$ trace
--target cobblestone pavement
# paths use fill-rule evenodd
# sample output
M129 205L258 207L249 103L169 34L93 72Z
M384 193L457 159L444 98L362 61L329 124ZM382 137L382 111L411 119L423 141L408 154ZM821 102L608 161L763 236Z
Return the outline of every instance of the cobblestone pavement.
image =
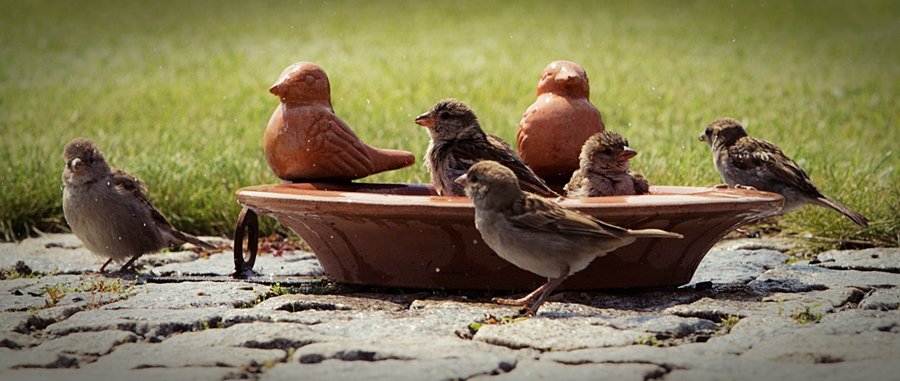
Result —
M571 292L556 294L533 319L510 319L517 309L489 303L492 294L373 289L335 284L318 278L324 273L311 253L299 251L259 257L256 270L286 281L277 285L228 280L233 267L231 252L202 256L191 251L156 254L140 259L145 273L137 280L95 274L102 261L88 253L73 235L50 235L17 243L0 243L0 266L5 272L0 288L0 380L225 380L229 379L288 380L300 379L443 380L611 379L624 380L900 380L900 248L825 252L813 260L788 263L787 244L764 240L723 241L706 256L691 284L675 289L634 292Z

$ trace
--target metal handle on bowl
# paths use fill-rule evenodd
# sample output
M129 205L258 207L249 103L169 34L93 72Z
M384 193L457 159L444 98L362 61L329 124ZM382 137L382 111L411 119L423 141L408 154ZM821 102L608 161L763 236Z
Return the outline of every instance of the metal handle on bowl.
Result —
M253 275L253 269L258 251L259 226L257 214L248 207L244 207L238 217L234 235L234 256L235 272L231 275L235 278L245 279ZM243 243L245 229L247 232L247 249L250 255L249 259L245 259L243 255Z

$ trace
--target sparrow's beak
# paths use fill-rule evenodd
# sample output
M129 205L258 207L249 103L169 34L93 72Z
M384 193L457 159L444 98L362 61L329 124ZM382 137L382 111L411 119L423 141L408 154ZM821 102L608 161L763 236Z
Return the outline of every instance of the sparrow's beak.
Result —
M621 161L629 160L630 159L637 155L637 152L627 146L625 146L624 148L623 146L623 150L618 156L618 160Z
M454 182L464 187L467 186L468 183L467 174L462 174L464 175L459 176Z
M435 119L428 113L425 113L420 115L415 119L415 123L428 128L434 128L434 127L436 123Z
M555 81L559 83L568 81L577 77L577 73L568 69L567 67L563 66L554 78Z
M706 137L705 134L701 134L698 139L699 141L704 142L706 141Z
M67 163L67 167L71 170L75 172L78 172L82 170L85 166L85 165L81 159L76 157Z

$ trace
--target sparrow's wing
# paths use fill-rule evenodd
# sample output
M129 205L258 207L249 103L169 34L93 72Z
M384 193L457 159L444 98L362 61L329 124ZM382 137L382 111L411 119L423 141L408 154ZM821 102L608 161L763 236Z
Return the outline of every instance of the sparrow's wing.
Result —
M526 194L526 197L522 198L514 205L512 214L508 218L512 225L529 231L559 234L584 235L599 238L617 238L622 234L627 233L626 229L605 223L580 213L563 208L551 201L531 194Z
M803 169L794 161L784 154L780 148L768 141L752 138L742 138L729 148L729 158L734 167L741 170L756 171L765 180L773 182L786 184L799 189L815 197L822 195L811 181Z
M482 159L493 160L498 162L511 169L518 177L520 186L523 190L539 194L546 197L558 197L560 195L549 188L544 181L533 172L515 152L511 146L500 138L491 134L487 134L487 140L480 142L480 146Z
M154 221L160 226L171 227L167 220L152 204L147 196L147 189L145 184L139 179L120 169L113 169L111 176L113 184L109 184L114 187L120 192L126 192L132 195L137 203L143 207L149 210Z
M313 149L330 159L324 160L319 163L325 173L343 174L347 177L354 178L365 176L372 172L373 166L369 153L365 145L344 122L335 115L330 113L324 113L311 125L308 144L312 145Z

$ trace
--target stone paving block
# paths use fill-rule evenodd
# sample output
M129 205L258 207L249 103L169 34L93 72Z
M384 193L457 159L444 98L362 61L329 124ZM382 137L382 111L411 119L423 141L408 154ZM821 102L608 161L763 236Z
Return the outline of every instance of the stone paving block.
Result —
M40 344L41 341L32 336L14 332L0 332L0 348L18 349L31 347Z
M740 359L736 361L718 363L712 362L701 368L672 371L662 379L666 381L716 381L723 380L746 381L774 380L785 381L846 381L897 380L900 373L900 363L893 361L868 361L822 364L800 364L782 363L752 359Z
M777 287L777 291L792 292L803 292L808 291L810 286L816 286L828 288L847 287L854 287L867 289L880 287L887 288L900 284L900 274L875 271L835 270L809 265L796 265L780 267L767 271L755 280L748 284L752 287L771 290Z
M630 381L644 381L665 374L665 370L659 366L648 364L590 364L566 365L549 361L531 361L521 361L511 372L495 375L483 375L472 378L471 381L501 381L505 380L514 381L543 380L552 381L561 380L584 381L602 379L607 380Z
M715 244L711 250L719 251L740 250L748 250L752 251L759 250L771 250L781 252L788 252L792 247L790 242L781 239L764 237L765 238L748 238L726 239L720 241Z
M474 340L507 347L514 349L523 348L531 348L543 351L551 350L558 351L566 351L584 348L632 345L638 339L647 335L644 332L612 328L595 319L554 319L533 318L516 323L497 325L483 325L474 336Z
M815 261L811 262L817 266L835 269L844 269L866 271L879 271L895 273L900 273L900 248L872 248L860 250L835 250L824 252L818 255Z
M0 381L43 381L54 380L77 381L119 381L124 380L197 381L224 380L232 377L239 378L242 373L239 369L220 367L191 367L187 368L150 368L130 370L114 369L22 369L7 371L0 371Z
M301 251L291 251L280 256L276 256L266 253L258 255L254 267L254 271L263 276L324 276L324 270L312 253ZM234 261L233 252L229 250L225 252L211 255L205 258L201 258L191 262L169 264L153 268L152 272L161 276L177 275L181 276L198 275L229 276L234 272Z
M612 318L605 321L614 328L655 333L661 336L675 338L681 338L696 334L710 334L718 329L718 325L714 321L692 317L683 317L672 315L666 315L648 314L626 318Z
M29 312L23 311L17 311L15 312L0 312L0 332L9 332L26 333L29 331L29 327L35 319L35 315Z
M567 352L546 352L539 358L543 361L552 361L567 365L596 364L608 363L613 364L624 364L628 363L651 364L667 369L682 369L699 368L710 362L733 361L737 359L737 355L725 353L719 350L712 350L704 343L691 343L670 347L660 347L644 345L635 345L620 347L581 349Z
M866 332L879 332L900 333L900 311L896 310L888 311L882 311L853 309L833 313L825 315L818 323L806 328L825 334L831 334L835 335L844 334L854 334Z
M402 360L356 361L327 360L313 364L302 364L298 363L282 364L276 364L273 368L266 371L260 376L260 381L296 380L300 377L310 380L357 380L380 381L401 381L464 380L476 375L487 374L513 368L515 364L504 363L501 359L490 356L473 356L462 359L439 359L408 361Z
M36 349L52 353L66 353L84 355L100 356L108 354L117 346L126 343L132 343L138 341L138 336L131 332L115 330L110 331L88 332L77 332L53 340L47 341L36 347Z
M405 305L372 295L370 298L363 295L319 295L297 294L288 294L270 298L265 300L255 307L257 309L296 312L308 310L365 310L388 311L402 311L406 309Z
M150 283L135 286L133 291L134 295L125 300L103 306L103 310L126 309L182 309L216 307L247 307L257 305L269 292L269 287L262 285L240 282L208 282Z
M184 343L168 344L164 342L155 344L151 343L131 343L120 345L111 353L100 358L95 362L84 365L82 369L134 369L160 367L171 368L194 367L214 367L247 368L261 367L284 361L287 355L285 351L277 349L262 349L235 347L209 347L201 343Z
M131 332L148 339L164 338L174 333L188 332L217 326L227 310L226 308L202 308L198 309L173 310L169 309L131 309L109 310L89 310L76 313L67 319L48 326L45 331L49 337L57 337L76 332L91 332L109 330L122 330Z
M28 367L63 368L74 367L77 363L77 358L69 355L32 348L18 350L14 350L6 348L0 348L0 370L6 369Z
M859 303L859 308L886 311L893 310L897 310L900 305L900 288L892 288L888 289L878 289L867 296Z
M900 335L881 332L868 332L851 335L824 335L806 331L800 331L796 333L781 335L759 343L741 356L780 362L801 363L829 363L871 360L895 361L900 359Z
M688 286L694 285L705 282L711 282L717 284L745 284L753 280L766 271L786 263L787 257L779 251L771 250L711 250L705 255Z
M102 265L105 260L92 254L82 246L80 241L72 234L48 234L41 237L29 238L17 243L0 243L0 268L11 267L18 261L23 261L34 271L41 274L57 273L62 274L79 274L96 271Z
M280 349L297 348L327 340L327 337L317 333L302 324L284 323L265 323L258 322L254 323L239 324L220 329L210 329L179 334L165 340L164 343L168 345L191 345L207 347L241 347L261 349Z
M411 338L399 337L391 339L362 340L344 339L307 345L295 351L291 361L305 364L318 363L332 359L346 361L421 360L450 359L466 359L473 357L494 356L507 363L514 364L517 360L517 353L507 348L490 345L485 343L446 336L432 336Z

